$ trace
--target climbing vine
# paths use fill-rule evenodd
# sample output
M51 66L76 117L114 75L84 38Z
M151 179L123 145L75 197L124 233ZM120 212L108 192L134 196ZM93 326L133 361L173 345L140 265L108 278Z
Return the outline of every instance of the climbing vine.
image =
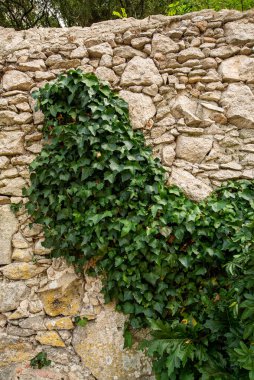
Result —
M44 225L45 247L51 248L53 257L63 256L78 269L85 267L89 273L101 274L105 280L103 290L106 301L116 300L118 310L130 315L130 328L139 328L149 325L154 330L153 339L143 343L154 360L154 370L159 380L233 379L254 379L254 326L253 322L254 312L253 277L254 272L253 249L254 205L254 182L241 181L228 184L217 191L207 200L199 204L189 201L177 187L166 187L164 170L157 159L152 157L150 148L146 147L142 133L133 131L130 125L127 104L92 74L85 74L78 70L71 70L66 74L60 75L56 81L47 84L33 95L45 116L44 132L45 144L41 152L31 165L31 186L23 192L30 200L25 206L35 222ZM126 328L127 344L131 341L130 332Z

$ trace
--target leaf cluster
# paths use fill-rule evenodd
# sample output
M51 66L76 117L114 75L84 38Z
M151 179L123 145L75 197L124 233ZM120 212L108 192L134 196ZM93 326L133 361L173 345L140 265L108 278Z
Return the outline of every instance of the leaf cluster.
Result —
M48 360L47 357L47 353L43 351L40 351L35 357L30 360L30 364L32 368L36 369L36 368L40 369L51 364L51 360Z
M254 208L254 183L250 181L231 182L213 193L207 200L197 204L189 200L177 187L166 187L164 170L158 161L152 157L150 148L146 147L142 133L133 131L130 125L127 104L92 74L85 74L78 70L70 70L67 74L61 75L53 82L47 84L33 95L45 116L44 134L45 138L44 148L31 165L31 186L23 192L30 200L25 206L35 222L44 225L45 247L51 248L53 257L65 257L68 262L93 274L100 274L104 280L103 290L106 301L116 300L117 310L129 315L130 328L125 327L125 346L129 347L132 341L130 333L131 329L147 326L150 322L155 337L146 343L148 354L154 357L154 369L158 379L208 380L253 378L254 305L253 286L254 271L253 248Z

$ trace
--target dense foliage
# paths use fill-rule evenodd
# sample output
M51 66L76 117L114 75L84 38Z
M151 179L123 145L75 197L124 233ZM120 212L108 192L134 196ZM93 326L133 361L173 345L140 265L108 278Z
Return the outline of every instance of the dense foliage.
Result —
M164 181L164 171L158 160L152 158L150 149L145 146L142 133L132 131L129 120L127 104L92 74L84 74L80 71L70 70L67 75L63 75L34 94L39 107L45 115L44 133L46 142L42 151L31 165L31 186L23 193L30 198L26 206L36 223L44 224L45 246L52 248L53 257L62 256L79 268L84 267L91 272L100 273L104 279L104 293L106 301L116 300L118 310L130 315L130 326L135 329L151 324L155 337L146 343L148 353L154 357L154 368L159 380L254 379L254 350L252 344L254 337L254 314L253 275L254 183L246 181L234 182L222 187L204 202L197 204L187 199L178 188L166 187ZM130 331L126 328L126 345L130 344Z
M142 18L156 14L166 14L171 15L182 14L208 8L218 10L227 8L231 9L245 10L254 7L254 0L178 0L176 1L170 0L77 0L0 0L0 26L13 27L16 29L25 29L37 26L54 27L59 26L88 26L93 23L119 17L129 17Z

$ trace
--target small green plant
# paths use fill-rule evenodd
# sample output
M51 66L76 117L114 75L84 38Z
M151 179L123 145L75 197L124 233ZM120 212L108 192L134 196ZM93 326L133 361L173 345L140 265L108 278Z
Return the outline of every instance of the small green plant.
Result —
M88 321L89 320L85 317L76 316L74 319L75 326L76 325L81 327L85 327L87 325Z
M123 19L123 18L127 18L128 17L126 12L125 8L121 8L121 12L115 11L114 10L112 14L118 18Z
M40 369L51 364L51 360L48 360L47 357L47 353L43 351L40 351L30 362L30 366L35 369L37 368Z

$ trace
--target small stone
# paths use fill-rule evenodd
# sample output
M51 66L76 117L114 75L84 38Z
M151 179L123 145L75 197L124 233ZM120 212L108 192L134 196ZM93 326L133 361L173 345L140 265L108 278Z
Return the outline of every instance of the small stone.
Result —
M163 147L162 156L162 163L167 166L172 166L173 163L175 158L176 153L174 147L170 145Z
M20 114L16 114L15 119L14 117L14 122L17 124L29 124L33 119L33 115L29 112L21 112Z
M223 61L220 65L219 68L219 72L222 76L225 81L228 81L232 82L237 81L246 81L250 83L254 83L254 58L248 57L244 55L238 55L233 57L232 57Z
M220 170L215 173L211 174L210 175L211 178L220 181L225 181L233 179L237 179L241 177L241 171L227 170Z
M249 42L252 42L254 38L254 24L251 22L244 23L246 22L232 21L234 22L229 22L225 24L225 34L227 43L230 44L240 45L241 46Z
M3 156L0 156L0 169L4 169L8 166L9 162L10 162L8 158ZM0 137L1 139L1 134Z
M13 235L16 231L18 227L18 221L15 216L13 212L11 210L9 205L1 205L0 208L0 240L1 244L0 253L0 265L8 264L11 263L11 240Z
M150 97L140 93L133 93L129 91L120 91L120 96L128 103L129 107L129 113L131 122L133 129L140 129L145 127L147 122L156 114L156 109Z
M43 60L41 59L37 59L39 60L36 60L20 63L18 67L20 71L29 71L34 72L38 70L45 70L46 68L46 66Z
M113 64L112 62L113 60L111 55L105 54L101 57L100 64L100 66L107 67L107 68L111 68Z
M99 78L104 81L108 81L109 83L113 83L117 81L118 79L118 78L114 72L114 71L109 68L100 66L96 69L95 73L98 77Z
M152 56L153 56L157 53L161 53L167 55L165 54L172 53L177 53L179 50L179 45L172 40L172 39L167 36L161 34L155 33L152 40Z
M15 248L12 254L12 260L22 262L30 262L32 259L32 250L28 249L25 249Z
M35 333L32 329L28 329L20 328L16 326L8 325L6 331L8 335L20 336L21 337L28 337L34 335Z
M0 268L0 270L6 278L13 280L24 280L29 279L43 272L47 269L47 266L43 266L35 265L31 263L20 263L16 262L18 263L12 263Z
M56 347L65 347L65 344L57 332L53 331L48 331L46 332L41 332L37 334L35 338L40 344L45 345Z
M189 162L197 163L201 163L205 157L209 152L211 149L213 144L213 140L208 138L198 137L183 136L179 136L177 140L176 151L176 156Z
M226 45L212 50L210 54L210 56L215 58L218 57L224 59L228 58L234 55L240 51L241 50L237 47L233 46L228 46Z
M55 75L54 74L50 72L46 72L36 71L35 74L35 80L38 81L48 81L55 78Z
M88 53L87 49L83 46L79 46L79 47L75 49L71 52L70 56L71 60L73 58L77 58L81 59L85 57L88 57Z
M205 56L203 52L198 48L190 47L190 48L183 50L179 53L177 57L178 57L178 61L181 63L185 63L186 61L196 59L200 59L205 58Z
M170 185L175 185L180 187L190 199L191 199L198 202L202 200L208 196L213 190L212 188L199 179L195 177L190 173L180 168L175 168L175 166L172 170L171 176L168 183Z
M63 318L52 319L48 319L45 323L48 330L70 330L74 328L73 322L72 321L70 317L61 317Z
M22 90L27 91L25 90L30 90L33 84L33 82L31 78L25 73L15 70L10 70L5 73L2 80L3 88L3 89L7 91L16 90Z
M26 183L24 179L20 177L16 177L18 178L7 179L3 180L3 187L0 187L0 193L1 195L18 196L18 197L22 196L22 189L25 187Z
M87 49L90 56L92 57L99 58L103 56L104 54L113 55L113 51L111 45L107 42L104 43L92 46Z
M132 39L131 42L132 47L136 49L142 49L146 44L150 42L150 39L146 37L139 37Z
M124 86L138 85L149 86L155 84L159 86L163 83L162 77L159 72L152 59L148 58L144 59L140 57L134 57L127 65L121 79L121 85Z
M46 330L46 329L43 316L36 316L34 317L30 317L25 319L20 322L19 321L19 326L23 329L30 329L38 331L39 330Z
M63 292L61 289L46 290L40 293L40 297L44 307L46 313L50 316L54 316L63 315L65 316L78 315L81 305L81 289L76 281Z
M28 296L29 290L27 286L26 286L24 282L19 281L17 282L13 282L9 283L1 282L0 285L0 312L6 312L14 310L18 307L20 303L24 298Z
M127 59L130 59L134 57L141 57L146 58L146 54L129 46L120 46L114 49L114 57L119 57Z

